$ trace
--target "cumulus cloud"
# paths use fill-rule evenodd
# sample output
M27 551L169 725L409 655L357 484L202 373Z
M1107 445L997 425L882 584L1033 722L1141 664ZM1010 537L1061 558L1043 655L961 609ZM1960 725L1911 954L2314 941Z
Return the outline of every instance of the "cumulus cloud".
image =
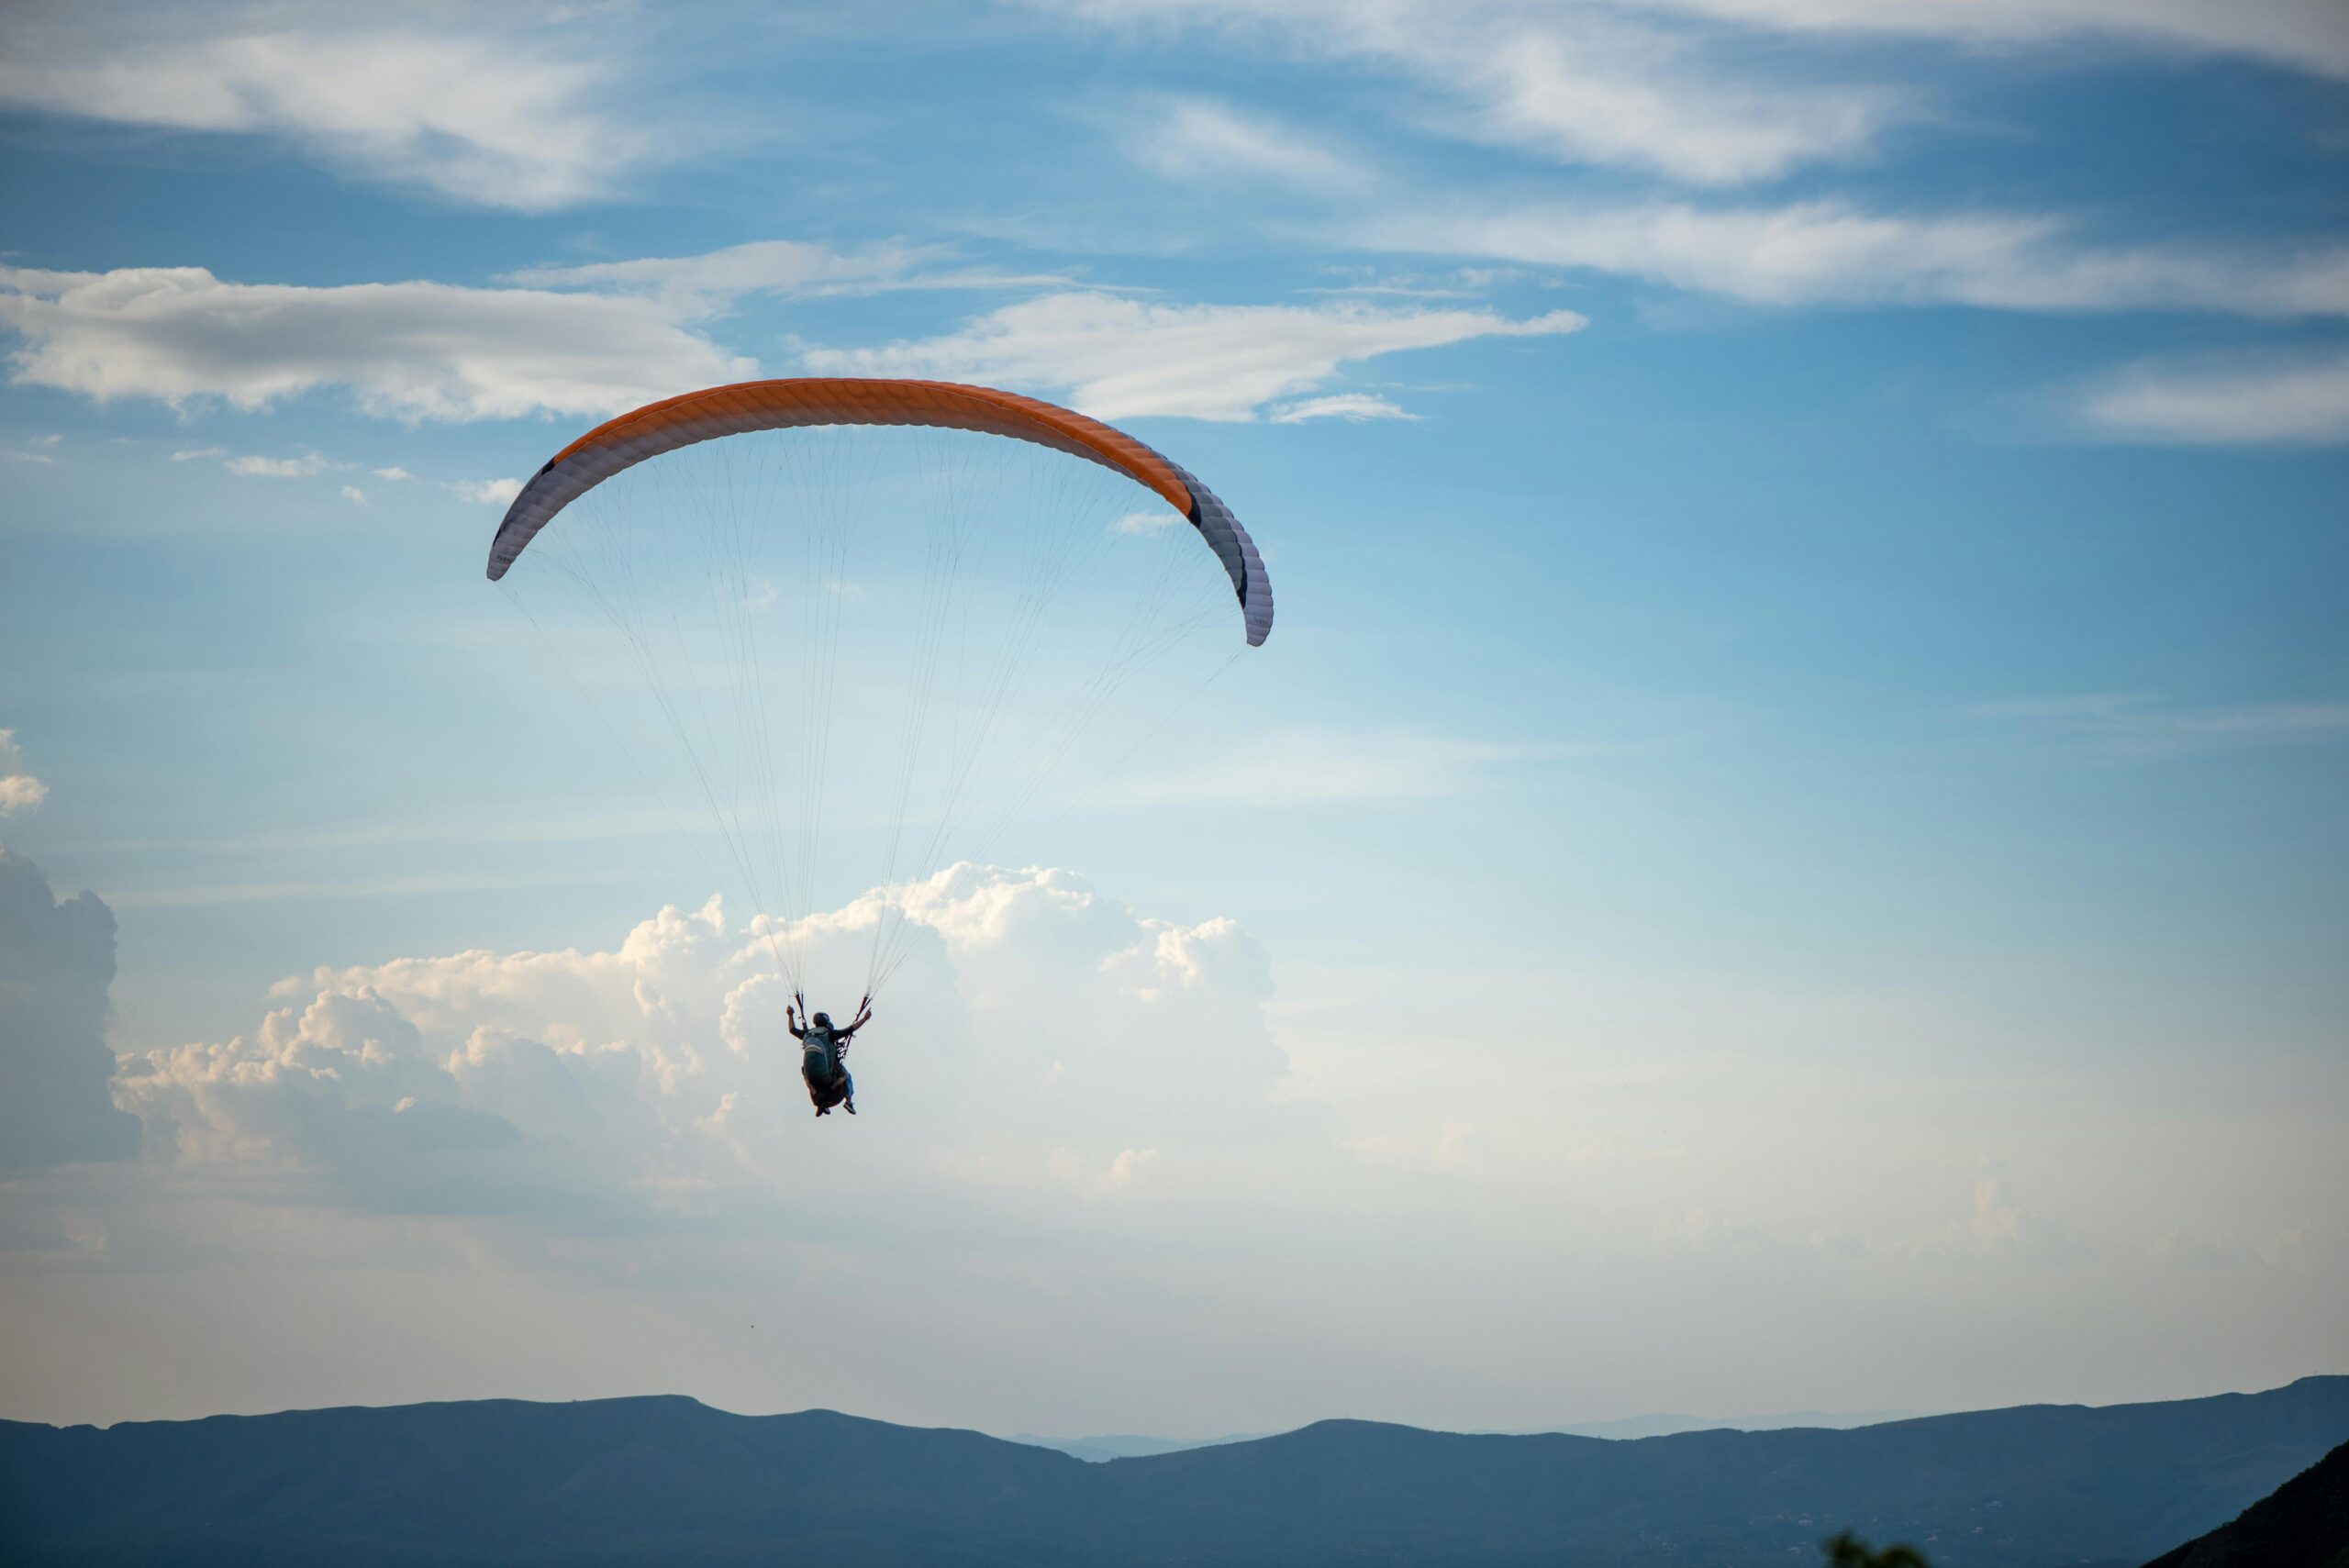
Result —
M508 506L520 493L522 483L518 478L507 477L492 480L453 482L451 487L462 499L471 503L501 506Z
M1373 217L1355 227L1349 237L1371 248L1490 259L1613 273L1764 305L1967 305L1999 309L2054 312L2173 309L2278 317L2349 315L2349 246L2320 243L2286 254L2175 247L2099 247L2079 241L2065 224L2053 217L1994 213L1916 217L1873 214L1836 200L1771 206L1703 206L1676 202L1613 206L1550 205L1503 209L1404 212Z
M606 415L686 387L747 377L756 367L674 323L659 305L646 298L523 289L481 289L423 281L319 287L228 283L202 268L128 268L99 273L0 268L0 320L24 339L13 356L15 380L107 400L142 396L179 406L211 398L252 410L317 389L343 388L369 413L412 421L507 417L536 413Z
M1055 1148L1045 1165L1053 1177L1078 1188L1097 1194L1114 1195L1131 1189L1159 1162L1159 1151L1153 1149L1123 1149L1105 1163L1096 1165L1074 1149Z
M1889 1249L1896 1254L1921 1258L1966 1258L2053 1263L2077 1262L2089 1254L2086 1244L2069 1230L2028 1211L2016 1195L2011 1184L2003 1179L1985 1178L1975 1183L1971 1218Z
M28 763L14 740L14 730L0 728L0 816L38 806L47 796L47 784L31 773Z
M607 415L685 388L752 376L756 362L721 350L694 326L748 294L869 292L885 288L988 288L1063 284L1064 279L940 265L947 251L891 244L848 251L777 239L701 254L531 269L488 288L416 281L319 287L224 281L204 268L127 268L98 273L0 267L0 321L22 339L11 358L16 381L76 392L102 401L143 396L181 407L212 398L253 410L317 390L342 389L367 413L411 421L514 417L529 414ZM230 471L252 476L294 476L330 466L324 459L236 457ZM173 453L173 462L228 455L209 446ZM409 477L397 467L377 471L380 478Z
M2119 440L2172 444L2338 444L2349 440L2349 352L2321 357L2249 361L2154 361L2133 366L2094 382L2076 397L2075 409L2095 433Z
M104 1037L107 994L115 971L115 921L104 903L87 892L60 902L36 864L0 848L0 1169L39 1168L70 1162L128 1158L139 1151L139 1123L115 1106L108 1087L117 1062ZM0 767L11 754L6 731L0 731Z
M1349 363L1396 352L1489 338L1560 335L1581 329L1586 319L1567 310L1523 320L1475 309L1379 309L1351 303L1297 306L1169 305L1089 293L1059 293L1001 307L947 335L865 349L809 349L801 357L809 369L852 373L912 374L1040 389L1063 395L1085 412L1108 419L1161 414L1219 420L1250 420L1276 400L1316 390Z
M699 910L663 909L608 951L463 953L315 972L280 985L275 1006L249 1035L154 1051L126 1065L121 1092L184 1175L290 1188L369 1210L574 1215L715 1214L768 1202L778 1184L835 1181L840 1152L810 1142L771 938L806 946L815 974L861 974L877 921L894 906L911 922L913 953L856 1048L863 1119L852 1131L929 1150L947 1184L1115 1195L1241 1135L1261 1137L1284 1063L1263 1017L1270 982L1262 952L1228 919L1186 926L1142 918L1066 872L961 866L886 896L876 893L789 929L732 922L716 898Z
M0 104L22 110L191 132L258 134L282 138L324 161L370 177L416 184L471 204L530 211L551 210L600 195L664 144L618 96L626 76L614 61L567 57L552 40L405 31L396 28L254 29L221 25L198 12L124 12L117 6L19 17L0 51Z

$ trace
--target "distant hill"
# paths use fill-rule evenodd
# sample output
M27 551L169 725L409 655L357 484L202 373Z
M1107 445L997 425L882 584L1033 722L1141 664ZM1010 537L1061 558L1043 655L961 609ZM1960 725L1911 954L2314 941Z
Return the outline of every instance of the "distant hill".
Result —
M2327 1376L2262 1394L2103 1408L2046 1406L1929 1418L1849 1430L1709 1431L1622 1441L1568 1436L1469 1436L1334 1420L1274 1438L1097 1464L968 1431L902 1428L822 1411L749 1418L674 1396L547 1405L498 1401L68 1429L0 1422L0 1561L86 1565L487 1564L689 1562L963 1568L1206 1564L1548 1564L1554 1568L1757 1568L1803 1562L1834 1528L1923 1545L1938 1568L2135 1562L2227 1519L2349 1437L2349 1378Z
M2156 1559L2148 1568L2349 1568L2349 1443L2344 1443L2229 1523Z
M1074 1438L1056 1438L1023 1433L1013 1436L1011 1441L1056 1451L1089 1462L1105 1462L1113 1459L1145 1457L1235 1442L1254 1441L1265 1434L1247 1434L1208 1439L1178 1440L1124 1434L1111 1434Z
M1727 1418L1702 1418L1675 1414L1652 1414L1600 1422L1560 1425L1545 1428L1543 1431L1619 1440L1626 1440L1705 1430L1765 1431L1798 1428L1848 1429L1917 1418L1923 1413L1914 1410L1888 1409L1842 1413L1803 1411Z
M1917 1418L1920 1411L1888 1409L1853 1413L1806 1411L1732 1418L1711 1418L1675 1414L1652 1414L1593 1423L1559 1425L1539 1429L1539 1432L1626 1440L1703 1430L1730 1429L1750 1431L1803 1428L1844 1429ZM1204 1439L1171 1439L1127 1434L1062 1438L1019 1432L1008 1440L1054 1450L1094 1463L1119 1458L1142 1457L1253 1440L1267 1434L1251 1433Z

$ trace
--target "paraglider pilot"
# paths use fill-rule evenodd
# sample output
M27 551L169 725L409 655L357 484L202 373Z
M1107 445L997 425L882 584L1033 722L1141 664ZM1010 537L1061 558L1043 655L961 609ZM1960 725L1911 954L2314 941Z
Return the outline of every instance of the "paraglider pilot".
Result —
M834 1105L841 1106L850 1115L855 1114L853 1080L845 1067L845 1054L853 1034L871 1018L871 997L863 998L856 1018L845 1028L834 1026L828 1014L819 1011L808 1017L804 996L795 993L796 1009L786 1006L786 1020L792 1035L802 1042L802 1073L818 1117L827 1115Z

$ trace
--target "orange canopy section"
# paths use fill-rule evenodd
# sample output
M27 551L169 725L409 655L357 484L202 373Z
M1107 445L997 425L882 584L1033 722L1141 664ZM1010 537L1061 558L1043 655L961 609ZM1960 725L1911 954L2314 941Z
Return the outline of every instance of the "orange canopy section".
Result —
M637 462L698 442L756 430L839 425L921 426L962 429L1041 444L1123 473L1165 500L1191 521L1224 564L1244 612L1249 644L1260 645L1271 628L1272 601L1260 554L1228 508L1186 472L1131 436L1072 410L1006 391L955 384L907 379L807 377L741 383L688 393L645 406L588 431L555 455L516 496L493 541L487 576L501 579L531 539L570 502Z

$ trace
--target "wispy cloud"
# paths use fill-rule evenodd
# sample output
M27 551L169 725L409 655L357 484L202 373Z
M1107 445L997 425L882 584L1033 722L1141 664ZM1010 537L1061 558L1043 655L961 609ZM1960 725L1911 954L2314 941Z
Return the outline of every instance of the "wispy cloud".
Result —
M2170 703L2155 694L2089 693L2012 699L1979 705L1965 710L1968 719L2028 726L2105 750L2132 754L2161 755L2232 747L2349 740L2349 701L2274 701L2192 707Z
M748 242L701 254L533 267L509 274L505 281L527 287L649 295L679 317L705 316L753 295L774 295L819 297L905 290L1005 288L1063 285L1069 279L1060 274L1008 273L958 264L952 248L893 242L847 250L786 239Z
M1270 416L1274 423L1297 423L1319 418L1336 418L1355 422L1377 419L1416 420L1421 418L1383 396L1366 394L1340 394L1305 399L1280 406Z
M945 335L873 348L806 350L801 358L808 368L821 372L928 375L1063 393L1076 406L1104 418L1167 415L1220 420L1252 420L1276 400L1316 391L1347 364L1391 353L1496 337L1550 336L1574 332L1585 318L1565 310L1525 320L1469 309L1381 310L1349 303L1295 306L1167 305L1090 293L1063 293L1006 306Z
M264 456L242 456L228 459L223 465L229 473L241 477L294 478L313 476L339 465L316 452L292 458L274 458Z
M57 460L57 451L62 441L62 435L48 434L28 439L17 446L6 449L5 454L9 460L42 465L54 464Z
M569 57L552 41L386 28L250 30L220 27L200 11L124 13L94 6L80 26L18 27L0 58L0 104L21 110L194 132L260 134L282 138L322 161L372 178L413 184L480 206L542 212L597 196L674 142L655 134L619 95L626 78L617 61Z
M1116 518L1108 526L1110 532L1127 536L1146 536L1161 533L1170 527L1186 522L1183 516L1165 506L1152 510L1130 512Z
M2076 395L2075 409L2094 431L2110 439L2154 443L2195 444L2331 444L2349 442L2349 351L2313 357L2146 361L2098 379Z
M2349 29L2329 0L2241 0L2216 6L2199 0L1909 0L1898 6L1868 0L1632 0L1653 10L1682 13L1790 32L1908 37L1970 46L1986 44L2031 45L2094 37L2140 41L2165 49L2243 56L2300 72L2349 76Z
M2043 216L1988 213L1918 217L1875 214L1835 200L1777 206L1708 206L1684 203L1431 209L1371 217L1353 226L1349 239L1377 250L1481 258L1614 273L1763 305L1961 305L2042 313L2176 309L2277 317L2349 315L2349 245L2329 242L2280 252L2165 246L2101 247L2081 241L2063 220Z
M1135 781L1113 792L1113 798L1141 802L1292 806L1343 801L1416 800L1464 793L1487 784L1493 769L1510 762L1562 754L1559 748L1476 741L1397 731L1354 733L1323 729L1299 729L1264 738L1242 751L1190 769Z
M255 903L330 902L546 886L546 879L450 874L362 878L344 881L317 880L232 883L121 890L106 892L106 902L116 908L179 908Z
M1642 23L1610 6L1460 0L1061 0L1053 8L1099 21L1195 24L1219 29L1259 50L1268 39L1293 56L1341 62L1403 78L1415 90L1392 96L1405 116L1438 134L1513 147L1555 161L1639 169L1698 184L1727 184L1776 176L1805 163L1857 152L1897 114L1896 100L1880 91L1822 81L1794 87L1745 82L1711 65L1687 30ZM1223 136L1210 124L1199 138L1208 149L1254 146L1258 139ZM1179 139L1167 156L1182 158Z
M1165 177L1188 181L1266 180L1333 195L1356 194L1370 183L1370 174L1358 159L1341 152L1311 133L1265 115L1244 111L1219 100L1192 95L1144 95L1103 117L1138 163Z
M1644 169L1692 185L1728 185L1776 178L1806 164L1850 158L1867 147L1899 113L1898 98L1884 91L1827 83L1794 89L1738 79L1709 68L1678 39L1656 30L1627 27L1605 12L1586 11L1569 26L1519 11L1503 12L1480 28L1444 28L1440 7L1427 7L1397 29L1381 29L1378 51L1453 90L1459 103L1434 123L1477 139L1524 149L1560 161ZM1419 41L1431 36L1442 41L1431 50Z
M1041 7L1100 23L1174 25L1212 31L1255 53L1270 40L1293 56L1364 66L1399 76L1435 98L1431 109L1407 103L1402 111L1434 128L1569 161L1642 168L1698 184L1774 178L1803 164L1866 151L1885 129L1925 110L1916 89L1834 81L1839 60L1820 49L1818 79L1796 86L1787 79L1807 63L1785 44L1896 38L1960 49L2076 45L2083 40L2247 58L2296 72L2349 77L2349 29L2330 0L1923 0L1888 6L1873 0L1030 0ZM1767 55L1776 80L1762 82L1737 63L1757 35L1779 35Z

